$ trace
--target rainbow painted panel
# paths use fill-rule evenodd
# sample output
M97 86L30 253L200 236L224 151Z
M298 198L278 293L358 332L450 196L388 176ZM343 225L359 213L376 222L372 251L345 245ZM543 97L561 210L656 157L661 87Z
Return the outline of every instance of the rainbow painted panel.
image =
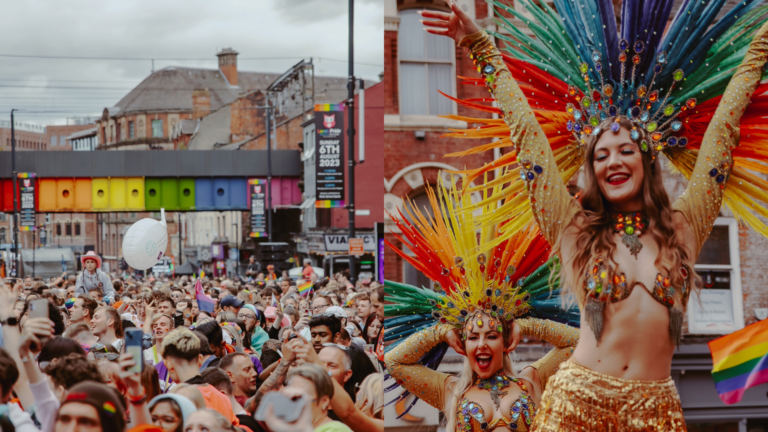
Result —
M126 185L127 198L126 207L127 210L136 210L140 211L145 209L145 194L144 189L145 183L144 178L140 177L134 178L126 178Z
M109 210L124 210L127 206L126 178L109 178Z
M196 191L194 178L180 178L179 181L179 210L196 210L195 201L195 195Z
M314 108L314 111L318 112L345 111L345 104L316 104Z
M197 210L214 210L215 208L213 198L213 180L209 178L197 178L195 181L195 202Z
M175 211L179 210L179 195L178 178L161 178L161 206L167 211Z
M92 182L91 178L76 178L74 181L74 210L79 211L91 211L92 207Z
M38 207L40 211L49 212L57 211L57 179L39 179L38 184L40 201Z
M341 208L345 207L345 201L321 200L323 201L316 201L315 203L315 207L318 208Z
M92 207L93 211L110 211L109 205L110 203L109 196L109 178L92 178L92 188L91 192L92 200Z
M146 210L155 211L159 211L162 205L161 194L161 184L159 178L145 178L144 183L145 200L145 204Z

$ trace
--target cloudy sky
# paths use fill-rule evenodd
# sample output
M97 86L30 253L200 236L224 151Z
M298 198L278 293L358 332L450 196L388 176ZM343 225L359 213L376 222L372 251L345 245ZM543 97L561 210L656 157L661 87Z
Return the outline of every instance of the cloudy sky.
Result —
M27 113L19 113L16 120L44 125L65 123L67 117L100 115L104 107L114 105L131 89L151 73L153 57L155 70L173 65L214 69L217 65L216 53L223 47L231 47L239 52L238 70L262 72L282 72L303 58L314 57L316 75L347 77L348 0L222 0L212 1L190 0L70 0L66 2L51 0L3 1L3 12L0 16L0 119L8 120L11 108L26 109ZM383 0L355 0L355 74L376 82L383 69Z

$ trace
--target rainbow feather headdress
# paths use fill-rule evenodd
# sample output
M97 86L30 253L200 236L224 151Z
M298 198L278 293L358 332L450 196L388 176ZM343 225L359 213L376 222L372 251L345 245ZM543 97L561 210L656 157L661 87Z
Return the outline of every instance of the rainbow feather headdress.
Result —
M562 178L566 182L577 173L584 162L584 146L590 133L594 134L603 120L614 115L626 117L645 132L647 149L655 154L663 153L680 173L690 179L704 133L733 74L743 59L754 33L764 22L768 7L757 0L744 0L715 22L726 0L684 1L676 15L668 22L674 0L624 0L622 6L622 27L618 32L612 0L554 0L556 11L543 2L518 0L531 16L497 1L488 1L496 8L527 23L534 36L525 34L501 14L497 14L497 23L505 32L494 33L495 38L506 42L504 60L528 98L531 107L553 150ZM460 172L466 175L464 193L502 187L499 195L489 195L477 204L481 206L501 198L506 198L496 212L483 214L476 221L481 224L497 225L515 217L500 228L504 233L499 237L506 240L527 226L533 219L525 190L526 183L516 179L532 177L537 167L518 159L517 149L503 120L452 115L444 117L480 126L445 134L450 137L495 140L449 156L459 157L498 148L510 149L492 164ZM757 174L768 174L768 148L764 144L768 137L768 83L762 83L755 91L740 123L741 141L732 152L733 166L720 166L709 173L724 189L724 202L737 218L767 237L768 225L757 216L768 218L768 182ZM465 84L492 86L497 72L480 58L474 59L483 78L462 78ZM491 97L462 100L445 95L461 105L482 111L501 114L501 110L486 103L494 101ZM472 181L497 168L502 174L486 184L471 186ZM633 138L642 136L636 129ZM727 189L724 182L730 176Z
M540 302L551 300L548 277L551 269L557 263L556 259L548 261L550 248L534 223L530 224L511 239L495 242L498 231L495 227L481 226L475 221L475 214L463 210L475 207L470 196L462 193L455 183L448 187L439 185L436 192L430 188L426 189L434 218L412 205L406 209L409 219L400 212L399 217L391 217L402 233L395 235L412 254L411 255L388 243L395 252L433 281L433 295L422 293L403 293L409 289L400 283L397 287L390 283L392 297L387 298L395 304L387 312L387 316L413 314L416 310L396 310L399 303L406 297L420 297L422 306L426 306L432 319L462 329L476 316L482 313L490 317L493 328L540 309ZM494 213L499 203L490 202L475 211L484 214ZM567 315L566 311L558 310L556 305L551 316ZM576 320L570 319L572 324L579 322L577 313ZM536 276L529 281L530 274Z

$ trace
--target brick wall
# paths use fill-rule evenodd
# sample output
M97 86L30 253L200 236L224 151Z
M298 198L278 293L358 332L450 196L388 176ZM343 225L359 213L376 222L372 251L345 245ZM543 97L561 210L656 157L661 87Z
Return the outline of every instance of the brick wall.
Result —
M47 147L46 135L41 133L15 130L16 151L35 150L43 150ZM0 147L4 151L11 151L11 128L0 128Z
M61 142L61 137L66 137L72 134L84 130L91 129L95 126L91 124L89 125L76 125L54 126L50 126L46 127L45 142L44 150L59 151L72 151L72 145L69 140L65 140L65 142ZM57 146L51 146L52 135L57 137Z

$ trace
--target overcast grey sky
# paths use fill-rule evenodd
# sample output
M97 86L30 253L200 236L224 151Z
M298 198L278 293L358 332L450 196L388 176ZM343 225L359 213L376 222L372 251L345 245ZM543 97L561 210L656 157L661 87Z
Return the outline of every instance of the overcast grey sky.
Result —
M100 58L155 58L155 70L173 65L216 69L217 63L216 52L223 47L231 47L239 52L238 70L261 72L282 72L303 58L314 57L316 75L347 77L348 0L224 0L210 1L188 0L70 0L65 2L50 0L2 0L3 12L0 16L0 119L8 120L11 108L58 112L54 113L19 113L17 120L45 125L63 124L68 116L99 115L104 107L115 105L128 91L151 73L151 61L145 60L62 59L13 57L21 56L95 57ZM355 74L376 82L383 69L383 0L355 0Z

